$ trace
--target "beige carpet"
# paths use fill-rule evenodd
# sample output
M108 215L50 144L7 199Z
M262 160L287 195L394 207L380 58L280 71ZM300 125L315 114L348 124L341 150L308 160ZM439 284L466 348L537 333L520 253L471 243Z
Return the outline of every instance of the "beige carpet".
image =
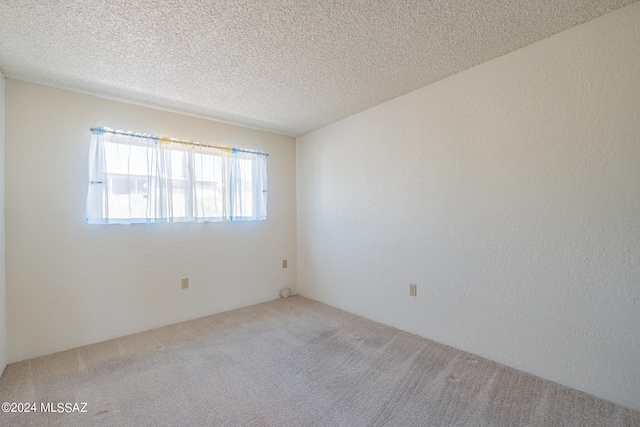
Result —
M39 412L18 414L0 413L0 425L67 426L447 426L451 425L480 426L619 426L640 425L640 414L599 399L442 345L359 317L298 296L262 304L10 365L0 380L0 402L35 402ZM41 403L59 410L57 403L86 403L86 413L41 413Z

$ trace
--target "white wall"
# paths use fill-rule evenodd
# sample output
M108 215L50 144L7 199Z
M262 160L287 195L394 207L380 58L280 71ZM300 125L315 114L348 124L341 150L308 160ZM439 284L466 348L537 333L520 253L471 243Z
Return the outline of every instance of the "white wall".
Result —
M277 298L282 284L294 284L296 275L295 139L288 137L122 103L8 79L6 86L6 208L7 315L9 363L206 315ZM90 127L98 125L199 141L268 151L269 196L267 221L193 224L86 225L85 208ZM180 289L181 277L190 278L190 289ZM289 259L289 269L281 269L281 259Z
M5 273L6 269L5 262L5 199L4 195L5 189L5 163L4 159L5 145L5 77L0 72L0 374L1 376L7 363L7 346L6 323L6 278Z
M305 296L640 410L640 2L625 8L303 136L297 139L298 289ZM418 298L408 297L409 282L418 284Z

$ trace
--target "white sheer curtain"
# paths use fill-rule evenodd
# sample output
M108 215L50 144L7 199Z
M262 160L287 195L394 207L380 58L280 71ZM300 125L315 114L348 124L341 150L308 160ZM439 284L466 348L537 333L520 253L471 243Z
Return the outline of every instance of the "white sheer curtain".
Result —
M231 162L230 185L231 190L230 195L230 218L233 220L242 219L255 213L255 218L251 219L266 220L267 193L267 181L266 156L262 156L256 157L255 154L234 150L232 152Z
M89 184L87 202L87 222L92 224L119 223L186 222L256 220L266 220L267 198L267 183L266 154L234 149L207 147L171 142L167 139L118 131L110 132L97 129L92 133L89 161Z

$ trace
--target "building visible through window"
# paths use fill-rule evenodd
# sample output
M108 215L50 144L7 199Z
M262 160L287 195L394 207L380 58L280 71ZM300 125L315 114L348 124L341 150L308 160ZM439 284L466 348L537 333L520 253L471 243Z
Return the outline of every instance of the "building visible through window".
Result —
M89 188L87 202L87 222L92 223L184 222L255 220L266 220L267 194L267 153L235 148L206 146L194 143L179 142L153 136L99 128L92 131L89 164Z

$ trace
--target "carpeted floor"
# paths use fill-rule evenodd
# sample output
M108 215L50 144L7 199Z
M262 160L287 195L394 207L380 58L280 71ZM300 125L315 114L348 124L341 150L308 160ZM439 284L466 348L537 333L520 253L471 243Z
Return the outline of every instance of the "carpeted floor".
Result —
M445 426L455 425L476 426L640 426L640 414L594 397L301 297L296 296L195 320L10 365L0 380L0 402L35 402L37 413L0 413L0 425L55 426ZM42 405L57 410L63 413L42 413ZM63 412L84 409L88 412Z

